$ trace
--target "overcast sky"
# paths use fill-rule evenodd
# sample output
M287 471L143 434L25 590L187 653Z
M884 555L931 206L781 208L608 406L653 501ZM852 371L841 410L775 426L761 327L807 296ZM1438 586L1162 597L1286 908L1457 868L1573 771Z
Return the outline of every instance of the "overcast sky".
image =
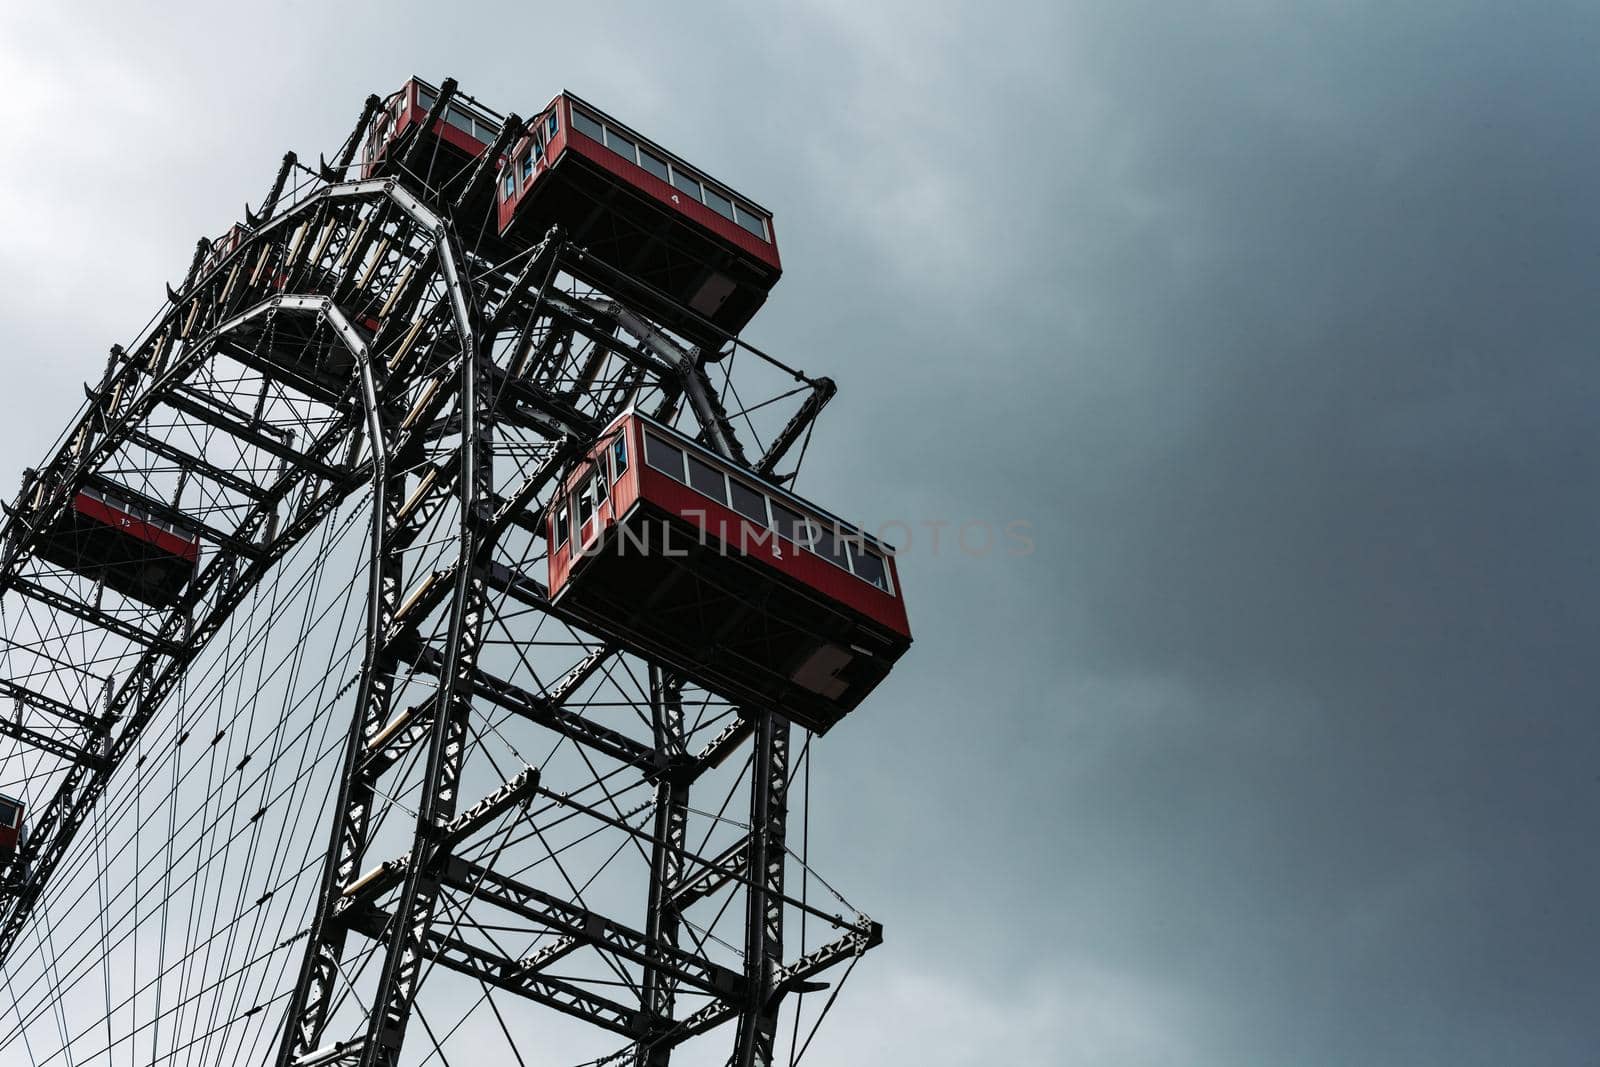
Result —
M847 516L912 524L900 567L918 643L882 691L818 747L812 837L834 882L887 926L887 943L860 965L812 1057L837 1065L1592 1065L1600 1033L1599 803L1600 367L1600 7L1576 4L1054 2L1035 5L757 4L509 4L468 15L445 4L133 5L1 3L0 36L6 115L0 153L0 483L6 494L62 428L113 342L130 340L183 272L198 234L218 232L263 195L283 151L332 152L372 91L387 92L415 71L523 115L570 87L773 209L787 273L747 336L777 355L841 383L807 463L806 491ZM1013 521L1027 524L1031 555L960 550Z

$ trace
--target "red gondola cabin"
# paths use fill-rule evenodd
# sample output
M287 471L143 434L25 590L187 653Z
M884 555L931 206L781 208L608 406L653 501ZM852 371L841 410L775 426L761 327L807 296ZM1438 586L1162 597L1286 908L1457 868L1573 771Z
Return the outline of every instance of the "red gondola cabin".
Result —
M782 271L770 213L571 93L561 93L528 125L529 133L512 147L509 158L502 162L497 196L499 231L515 244L538 240L555 223L591 257L587 280L610 289L622 285L626 299L668 328L715 349L722 345L720 333L737 334L760 308ZM585 264L578 263L573 272L585 275Z
M243 224L235 223L222 235L211 243L202 263L201 273L204 274L216 268L238 249L249 236L249 232Z
M639 413L616 419L565 485L547 520L550 593L554 603L594 631L652 656L669 669L730 700L773 710L814 731L824 732L855 707L882 680L912 641L892 551L876 540Z
M200 537L180 525L154 516L148 509L88 486L79 489L53 526L42 533L36 549L38 557L99 581L120 593L153 606L169 607L176 603L199 567Z
M0 794L0 869L9 864L21 842L24 824L25 806L23 800L4 794Z
M494 142L501 128L501 119L465 95L456 93L428 133L432 142L424 147L420 165L423 171L445 178L467 169ZM410 141L440 95L437 88L417 78L413 78L387 99L370 127L362 164L362 176L367 179L388 173L396 156Z
M757 312L782 273L771 213L569 92L563 92L527 124L527 132L496 165L500 168L491 232L473 238L480 252L506 256L539 240L556 224L586 254L569 268L585 280L617 293L658 323L706 347L720 349L725 335L737 335ZM498 137L503 119L463 94L454 95L430 130L420 130L440 90L414 77L386 100L370 126L362 161L363 178L391 174L397 158L418 135L432 139L415 158L414 167L439 184L468 173ZM475 223L476 202L458 209L457 222Z

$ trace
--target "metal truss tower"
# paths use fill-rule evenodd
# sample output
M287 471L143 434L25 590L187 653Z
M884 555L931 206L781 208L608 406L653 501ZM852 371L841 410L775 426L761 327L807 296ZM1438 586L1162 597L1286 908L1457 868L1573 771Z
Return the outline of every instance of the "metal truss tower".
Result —
M0 570L0 789L19 782L30 798L29 834L2 877L0 1058L9 1063L270 1063L285 1067L482 1062L760 1065L798 1058L833 994L817 995L882 934L816 874L788 813L809 782L810 736L761 708L736 707L568 619L543 587L544 512L562 475L616 414L635 406L771 481L789 479L832 386L734 340L714 352L659 329L606 286L577 281L571 268L587 254L556 231L511 255L485 251L491 166L441 172L415 141L397 174L348 180L379 102L373 97L333 161L310 170L288 155L261 207L217 241L201 241L188 274L134 344L115 348L76 418L9 505ZM39 542L83 486L105 486L152 518L196 530L205 547L195 578L171 607L138 603L40 557Z

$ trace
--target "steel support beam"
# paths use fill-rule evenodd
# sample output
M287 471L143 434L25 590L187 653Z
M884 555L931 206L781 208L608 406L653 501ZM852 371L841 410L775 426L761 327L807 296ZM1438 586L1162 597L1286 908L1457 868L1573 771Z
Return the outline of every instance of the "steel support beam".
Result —
M374 464L372 522L368 550L369 584L365 647L354 716L346 741L339 790L321 883L299 976L287 1008L276 1062L281 1065L295 1062L318 1046L327 1020L346 940L346 925L333 921L336 902L365 856L375 797L375 774L365 772L366 743L389 719L395 682L396 657L386 642L400 599L404 578L403 556L393 547L405 485L404 470L392 470L388 460L394 444L392 427L379 398L383 392L374 363L362 347L358 356Z
M524 960L513 960L480 948L454 936L430 929L422 936L422 952L431 962L481 980L493 986L624 1036L633 1036L639 1028L637 1010L571 983L541 975L540 968L553 960L547 951L536 953ZM396 924L394 916L368 907L352 917L351 926L376 939L384 939ZM308 1058L299 1062L304 1065L316 1062ZM356 1046L347 1046L353 1054Z
M746 902L745 974L749 991L740 1013L733 1060L734 1067L771 1067L779 1010L776 982L782 962L788 768L790 724L773 713L762 711L757 718L752 763L751 829L747 854L749 885Z
M488 594L487 561L492 542L485 539L493 493L490 435L494 409L490 395L482 388L486 358L478 343L478 310L457 265L463 262L454 234L442 223L439 232L439 265L461 350L458 407L460 419L458 562L438 695L435 700L410 867L384 947L385 954L359 1061L361 1067L397 1067L430 938L440 887L435 867L443 849L439 831L454 819L471 711L471 681L476 669Z
M652 939L648 934L628 927L557 896L462 859L452 858L443 867L443 882L476 902L500 907L542 927L566 935L632 963L653 968L676 983L686 984L723 999L736 1000L744 993L744 983L739 974L696 955Z
M664 959L678 947L680 905L669 893L683 878L691 784L684 775L667 773L657 781L647 909L648 960L641 991L641 1011L662 1033L669 1027L675 1011L677 985ZM685 729L680 683L652 665L649 671L654 739L657 750L680 758L684 755ZM643 1067L667 1067L671 1054L670 1044L640 1040L636 1050L636 1063Z

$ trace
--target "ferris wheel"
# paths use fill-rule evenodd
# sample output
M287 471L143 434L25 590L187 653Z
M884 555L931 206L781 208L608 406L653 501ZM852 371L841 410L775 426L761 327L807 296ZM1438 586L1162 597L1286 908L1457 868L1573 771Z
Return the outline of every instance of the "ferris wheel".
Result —
M259 210L198 248L187 275L132 344L113 347L76 418L5 508L0 607L0 1060L7 1064L767 1064L800 1062L856 961L883 933L813 861L808 819L812 747L882 681L911 641L892 549L798 493L794 478L833 385L738 339L782 271L770 212L600 110L565 91L527 121L415 77L387 98L371 97L335 158L312 169L288 154Z

